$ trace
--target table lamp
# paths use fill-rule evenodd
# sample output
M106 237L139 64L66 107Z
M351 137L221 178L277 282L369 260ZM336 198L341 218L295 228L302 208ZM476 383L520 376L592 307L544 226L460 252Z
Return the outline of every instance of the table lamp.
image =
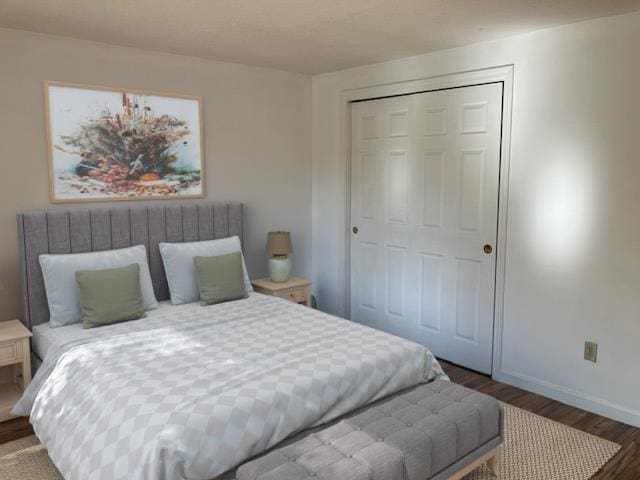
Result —
M271 281L278 283L286 282L289 278L291 267L290 260L287 256L293 252L290 233L286 231L273 231L268 233L268 238L266 248L266 252L270 254L269 265L269 270Z

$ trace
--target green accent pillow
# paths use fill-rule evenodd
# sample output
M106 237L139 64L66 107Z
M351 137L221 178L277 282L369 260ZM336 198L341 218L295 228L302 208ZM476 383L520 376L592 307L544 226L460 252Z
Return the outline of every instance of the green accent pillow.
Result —
M145 314L140 281L140 266L136 263L124 267L96 270L77 271L75 275L79 291L79 297L81 306L82 320L84 328L92 328L130 320L143 318Z
M248 298L248 294L246 289L242 261L242 256L240 250L232 253L215 256L198 256L194 257L194 263L196 267L201 305L210 305L240 299Z

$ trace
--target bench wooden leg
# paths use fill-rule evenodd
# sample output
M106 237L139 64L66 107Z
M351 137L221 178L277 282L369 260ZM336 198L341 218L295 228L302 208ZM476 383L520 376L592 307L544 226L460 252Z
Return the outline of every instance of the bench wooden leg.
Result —
M497 477L498 475L497 469L497 465L499 461L501 452L501 448L499 447L494 450L494 455L490 457L487 461L487 466L491 474Z
M499 458L500 450L500 445L499 445L478 458L452 475L450 476L448 480L460 480L469 473L482 465L486 462L491 473L495 476L497 476L496 471L496 466Z

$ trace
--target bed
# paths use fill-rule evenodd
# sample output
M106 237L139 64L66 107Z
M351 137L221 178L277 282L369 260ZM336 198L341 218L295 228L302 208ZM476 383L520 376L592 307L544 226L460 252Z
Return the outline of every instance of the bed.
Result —
M252 293L248 298L204 308L196 303L178 306L167 305L168 291L157 246L162 241L180 242L242 235L242 206L238 204L203 204L124 209L100 209L18 215L25 311L24 322L34 332L33 351L43 362L16 409L16 413L29 414L35 432L66 479L229 478L236 466L295 435L338 418L382 398L418 384L446 377L429 350L416 344L282 299ZM160 306L144 319L87 330L77 324L49 329L46 296L37 261L39 254L102 250L145 243L154 287Z

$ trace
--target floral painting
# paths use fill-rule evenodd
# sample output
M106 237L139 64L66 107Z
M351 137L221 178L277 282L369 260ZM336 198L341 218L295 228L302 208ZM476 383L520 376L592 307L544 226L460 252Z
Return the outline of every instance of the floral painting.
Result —
M46 83L47 117L51 200L55 203L65 202L203 197L205 192L203 183L202 106L199 97L177 96L100 87L54 83Z

